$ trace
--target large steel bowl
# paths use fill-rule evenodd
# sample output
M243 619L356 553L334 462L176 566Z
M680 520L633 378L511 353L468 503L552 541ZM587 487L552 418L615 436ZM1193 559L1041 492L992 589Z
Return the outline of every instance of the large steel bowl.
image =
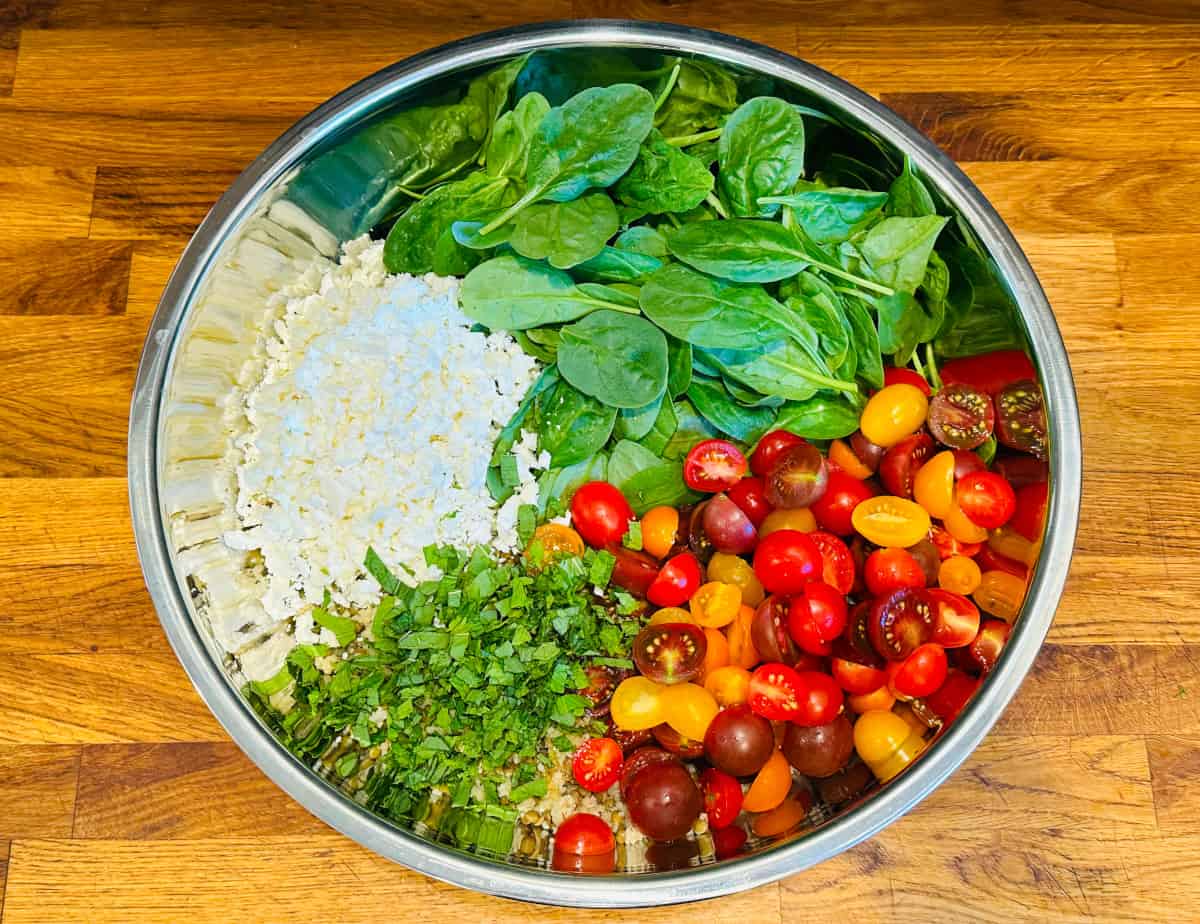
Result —
M491 33L431 50L374 74L319 107L272 144L230 187L197 230L168 283L148 334L133 396L129 442L129 480L133 519L142 567L165 632L199 693L235 741L270 778L326 823L382 855L436 878L487 893L554 904L586 906L642 906L696 900L755 887L809 867L868 838L904 814L947 778L981 741L1016 692L1048 631L1064 585L1075 535L1081 486L1079 419L1068 360L1050 307L1023 252L997 213L951 160L889 109L842 80L793 57L725 35L682 27L618 21L549 23ZM238 691L252 668L226 657L213 634L234 635L245 628L196 611L193 578L230 568L218 547L229 517L221 512L223 485L213 466L224 438L216 395L248 348L274 278L334 255L337 236L300 220L279 196L298 168L345 138L366 120L420 101L435 84L440 90L487 65L533 50L614 46L701 56L769 78L910 159L945 208L955 211L981 241L1018 308L1045 392L1050 432L1052 488L1045 541L1022 613L1000 662L970 706L916 764L892 782L810 830L756 847L749 855L670 872L624 871L604 876L570 876L519 863L490 860L416 834L367 811L285 751Z

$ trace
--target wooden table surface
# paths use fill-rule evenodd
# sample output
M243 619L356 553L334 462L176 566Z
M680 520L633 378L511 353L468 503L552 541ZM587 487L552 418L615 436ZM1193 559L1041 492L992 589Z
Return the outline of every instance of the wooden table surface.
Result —
M124 481L127 406L143 335L164 281L195 226L221 191L266 144L321 100L386 63L454 37L516 21L591 16L659 18L719 28L799 54L870 91L903 114L957 159L1009 222L1044 281L1072 357L1084 423L1085 493L1075 563L1049 640L1013 705L978 751L920 808L868 843L781 883L697 907L630 914L628 920L676 921L690 912L714 921L940 920L1200 921L1200 481L1194 473L1200 381L1200 208L1200 6L1179 0L982 0L922 6L901 0L760 0L742 5L632 0L415 1L281 0L7 0L0 5L0 895L2 924L183 922L572 921L604 917L484 898L404 871L329 830L274 787L231 743L198 699L161 633L135 559Z

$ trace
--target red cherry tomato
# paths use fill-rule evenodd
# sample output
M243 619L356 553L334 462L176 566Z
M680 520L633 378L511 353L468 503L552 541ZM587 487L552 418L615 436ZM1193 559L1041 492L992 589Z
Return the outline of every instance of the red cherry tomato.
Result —
M822 528L840 536L851 535L854 531L851 517L854 509L860 503L876 494L875 490L867 483L841 471L830 468L824 493L809 508Z
M927 433L919 432L906 437L887 450L880 463L879 475L887 491L897 497L912 498L914 477L919 468L933 455L935 448L932 438Z
M1045 482L1028 484L1018 489L1015 494L1015 510L1009 524L1014 530L1032 542L1036 542L1042 536L1048 498L1048 487Z
M741 480L727 491L728 496L746 515L757 529L772 509L770 504L766 497L763 479L756 476L752 476Z
M715 856L720 860L730 859L740 854L748 838L746 831L739 826L733 826L716 830L712 834Z
M974 472L984 471L987 467L977 453L971 450L963 449L953 449L953 453L955 462L954 479L960 479Z
M950 669L942 685L934 692L923 697L926 706L947 724L955 719L982 682L980 678L973 677L958 669Z
M611 738L591 738L582 743L576 752L572 766L575 779L580 786L592 792L605 792L620 778L623 764L623 753L621 747Z
M649 601L659 607L680 606L689 600L701 584L702 579L699 561L689 552L684 552L674 556L665 563L648 589L646 595Z
M954 556L973 557L977 555L983 547L982 543L965 543L955 539L942 525L932 525L929 537L938 552L940 558L944 560Z
M998 456L993 465L993 470L1007 479L1016 491L1028 485L1048 482L1049 468L1047 461L1028 455L1020 454Z
M659 563L646 553L629 549L617 543L611 543L605 548L614 556L615 561L611 578L611 583L639 597L644 597L658 575Z
M907 384L915 386L923 392L926 397L931 396L931 389L926 379L914 370L903 367L885 367L884 372L884 387L896 384Z
M800 671L800 708L798 714L791 720L798 725L806 727L815 727L831 723L842 710L844 702L843 692L831 675L815 671Z
M930 402L927 422L931 435L941 444L958 449L974 449L986 442L991 435L995 426L995 411L991 397L982 391L964 384L946 385Z
M885 597L877 598L872 604L866 621L867 633L874 650L881 656L891 661L901 661L908 657L916 648L930 640L935 622L934 608L925 589L903 588Z
M1017 381L1036 378L1036 372L1029 357L1021 350L1004 350L948 361L941 366L939 373L943 383L947 385L959 383L969 385L993 396L1008 385Z
M919 561L907 550L898 548L882 548L874 551L867 558L864 569L864 577L868 590L875 596L881 596L902 588L920 588L926 586L926 575Z
M715 768L709 768L700 775L699 780L704 796L704 803L709 825L712 830L717 831L726 828L734 822L741 810L743 798L741 785L736 778Z
M1031 453L1039 459L1047 459L1047 426L1043 395L1036 381L1026 380L1008 385L995 396L996 418L996 435L999 443L1009 448Z
M756 575L768 593L794 594L799 592L810 581L819 579L823 568L823 561L819 550L808 534L786 529L771 533L760 541L754 553L753 566Z
M747 461L738 448L727 441L716 439L701 441L685 457L683 473L686 484L694 490L712 493L727 490L735 485L746 473Z
M832 650L832 642L844 632L847 621L847 608L843 595L822 581L814 581L806 585L800 594L794 596L789 606L788 627L791 637L802 650L812 655L829 655Z
M751 456L750 461L750 468L753 474L761 478L766 478L772 470L780 455L788 449L797 445L806 444L806 440L785 430L772 430L762 437Z
M1022 563L995 552L990 546L984 544L975 559L982 571L1000 571L1011 574L1024 580L1028 575L1028 567Z
M969 599L963 595L939 588L929 588L924 592L933 612L933 626L931 641L946 648L957 648L968 644L977 636L980 622L980 615L977 606Z
M976 637L968 646L957 653L959 666L974 673L987 673L994 667L1011 632L1011 624L999 619L987 619L982 624Z
M843 693L831 676L815 671L796 671L782 664L770 663L758 667L752 676L750 686L749 705L756 714L773 721L792 721L805 726L825 725L836 717L843 704Z
M583 856L589 856L606 853L614 849L615 841L610 827L604 820L593 814L581 812L567 817L558 827L555 833L555 849L565 853Z
M893 695L914 698L925 696L937 690L945 680L948 669L948 660L944 649L936 644L928 643L920 646L902 662L891 662L887 669L889 688Z
M858 695L871 693L887 683L887 674L885 670L837 657L833 657L831 665L832 675L841 688L848 694Z
M571 502L571 516L573 526L588 544L596 548L601 548L611 543L620 543L628 528L628 523L634 516L630 506L618 488L606 482L594 481L585 484L576 491Z
M956 501L968 519L977 525L989 529L999 528L1009 521L1016 509L1016 498L1013 489L1003 477L989 471L971 473L958 482L956 488Z
M831 533L818 530L807 534L817 547L822 557L822 580L843 595L850 593L854 583L855 573L855 565L853 557L847 545L839 538Z

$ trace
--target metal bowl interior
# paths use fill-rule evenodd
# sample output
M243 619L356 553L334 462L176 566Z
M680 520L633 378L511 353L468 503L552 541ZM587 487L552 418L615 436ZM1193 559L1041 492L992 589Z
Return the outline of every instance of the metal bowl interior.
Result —
M145 576L169 640L202 697L236 742L274 781L325 822L379 853L428 875L483 892L555 904L611 907L664 904L712 897L776 880L841 852L892 823L946 779L978 744L1009 702L1030 667L1052 620L1066 578L1076 527L1081 475L1079 422L1069 364L1053 315L1029 264L1000 218L969 180L934 145L885 107L839 79L792 57L725 35L657 24L599 21L537 25L484 35L435 49L373 75L321 106L281 137L238 178L203 222L171 276L148 335L132 403L129 451L129 483L136 538ZM354 136L365 124L458 86L480 70L518 55L555 49L587 54L613 48L704 57L763 80L775 93L817 106L892 154L907 154L946 212L953 214L977 237L1014 302L1042 381L1050 429L1052 487L1045 543L1022 612L1000 663L957 722L907 772L850 806L814 815L814 825L794 834L757 843L744 856L719 862L685 858L687 868L670 871L648 865L603 876L569 876L547 870L544 858L532 864L482 856L426 832L420 834L372 814L293 757L277 742L238 690L278 654L280 627L236 624L247 587L238 572L245 565L221 549L220 534L229 527L228 486L217 465L228 440L222 405L265 317L266 299L281 279L334 256L345 229L315 221L286 198L287 186L302 166ZM194 595L197 585L227 588L207 606L233 615L200 612Z

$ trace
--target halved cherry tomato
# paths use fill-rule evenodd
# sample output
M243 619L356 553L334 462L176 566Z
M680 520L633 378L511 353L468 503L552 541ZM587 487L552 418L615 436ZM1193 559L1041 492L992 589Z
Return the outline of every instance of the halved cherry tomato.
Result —
M1015 493L1006 480L1001 476L989 471L971 473L958 482L956 492L957 503L965 515L974 523L986 529L995 529L1004 525L1013 515L1016 505Z
M776 662L771 662L760 666L753 672L750 683L748 704L755 713L770 720L791 721L800 711L801 682L798 672L786 665Z
M704 794L704 801L709 827L715 831L728 827L735 821L742 808L743 800L741 785L736 778L715 768L709 768L700 775L699 782Z
M735 664L728 664L705 675L704 686L714 697L721 707L744 704L748 700L751 675L747 669Z
M665 721L680 734L692 740L703 741L709 725L720 709L713 695L703 687L693 683L681 683L664 688L662 695L662 702Z
M948 590L937 588L930 588L925 591L925 595L933 611L933 628L930 641L947 648L957 648L967 644L977 635L980 619L979 610L972 601L965 596Z
M704 750L703 741L690 739L682 735L668 724L663 723L652 729L653 738L666 750L684 759L696 759L703 755Z
M898 497L912 498L916 473L935 452L934 441L926 433L920 432L906 437L887 450L881 461L879 468L879 476L888 492Z
M702 505L701 524L702 534L716 551L737 555L746 554L753 549L758 539L756 528L750 518L722 491ZM694 530L694 519L690 529Z
M742 591L737 585L718 581L710 581L699 587L689 602L690 611L699 625L708 628L721 628L734 621L742 603Z
M635 638L632 645L632 657L642 675L658 683L669 684L682 683L699 676L707 651L707 642L703 631L699 626L683 623L668 623L645 626Z
M997 554L1030 567L1037 562L1038 552L1038 547L1036 543L1028 539L1013 529L1010 524L992 531L987 542L987 547Z
M844 632L847 621L847 607L842 594L822 581L814 581L806 585L800 593L792 598L788 612L788 626L792 639L807 653L817 655L828 655L832 650L832 642Z
M852 711L860 715L867 712L879 710L890 710L897 700L884 681L878 689L865 694L847 696L846 701L847 707Z
M892 496L871 497L855 507L852 518L855 529L865 538L876 545L906 548L915 544L927 535L931 526L929 514L915 502Z
M946 723L953 721L982 682L980 678L973 677L957 669L950 669L942 685L934 692L923 697L926 706Z
M767 516L771 512L772 507L766 496L763 479L755 476L744 478L739 481L727 491L728 496L746 515L756 528L760 527Z
M641 520L642 545L645 551L658 559L664 558L674 545L679 526L679 513L674 507L660 506L649 510Z
M872 602L867 624L867 630L872 646L879 655L891 661L901 661L908 657L916 648L930 640L935 624L934 608L925 589L904 588Z
M868 590L875 596L885 595L902 588L921 588L926 586L926 578L923 568L913 555L905 549L897 548L882 548L874 551L867 557L864 569L864 577Z
M745 811L764 812L773 809L783 802L791 788L792 778L790 765L778 748L772 754L764 766L758 772L743 798L742 807Z
M853 512L860 503L874 496L876 492L870 485L845 472L830 471L824 494L810 506L817 524L830 532L843 536L851 534L854 529L852 519Z
M831 533L819 530L809 533L809 537L817 547L822 557L822 580L843 595L849 594L854 584L855 572L855 564L849 548L841 539Z
M785 833L796 827L804 821L809 809L797 798L789 797L772 810L760 814L752 821L752 831L759 837L771 837Z
M760 541L754 554L753 565L755 573L766 590L770 593L792 594L798 592L810 581L818 579L823 567L823 561L816 545L807 534L793 530L782 530L772 533Z
M891 447L907 436L914 433L924 424L929 401L922 390L910 384L900 383L884 387L869 399L860 419L860 428L864 436L872 442L885 448Z
M931 540L926 537L906 550L917 562L922 570L927 585L936 584L938 569L941 563L941 556Z
M785 450L777 456L774 465L764 479L764 487L767 500L775 508L789 509L809 507L825 493L829 472L824 458L816 447L806 441Z
M834 656L831 665L832 675L839 685L847 694L858 695L871 693L887 683L887 674L884 670Z
M944 649L939 644L927 643L920 646L902 662L891 662L887 669L890 690L894 695L912 698L925 696L937 690L945 680L948 668L948 660Z
M605 792L620 778L623 764L623 753L618 743L609 738L590 738L581 744L575 754L572 766L574 778L579 785L592 792Z
M615 560L610 582L638 597L645 597L649 589L659 574L659 564L655 559L643 552L626 548L618 543L610 543L605 549L614 556Z
M692 613L685 609L678 607L665 607L654 611L646 626L659 626L674 623L684 623L699 626L699 622Z
M1025 580L1028 575L1028 568L1024 563L1012 559L998 553L989 545L984 544L975 559L982 571L1003 571Z
M992 466L993 470L1005 477L1016 491L1030 484L1046 484L1049 476L1049 467L1047 461L1023 454L1013 454L998 455Z
M615 842L612 830L604 820L593 814L580 812L569 816L561 822L555 832L555 850L579 856L590 856L604 854L614 849Z
M1010 623L1017 617L1023 604L1026 590L1025 581L1015 575L1002 571L988 571L982 575L979 586L973 593L974 600L981 609Z
M667 560L646 592L647 599L658 606L678 606L688 601L701 584L701 570L698 560L689 552L683 552Z
M535 530L531 543L535 542L540 543L545 557L551 558L557 555L568 555L579 556L583 555L585 548L584 541L577 531L560 523L545 523Z
M855 453L851 446L843 440L837 438L831 442L828 452L828 460L832 467L839 469L852 477L862 480L869 478L874 473L874 469L867 466Z
M612 695L622 675L618 669L603 665L591 665L584 669L587 679L587 684L578 691L583 696L590 701L589 715L602 715L607 713Z
M999 619L988 619L983 622L976 637L968 646L957 653L959 664L976 673L988 673L996 664L1013 628L1009 623Z
M806 533L811 532L817 528L817 523L812 511L807 508L774 509L765 518L759 529L759 541L775 532L782 530L792 530Z
M920 467L913 478L913 498L933 517L942 518L948 513L954 502L956 464L954 452L947 450L935 455Z
M1045 519L1048 496L1048 487L1046 482L1025 485L1015 492L1015 511L1010 521L1011 528L1031 542L1036 542L1041 538Z
M896 384L907 384L918 388L928 398L931 394L931 389L926 379L914 370L904 367L884 367L884 387Z
M841 710L844 698L841 689L830 675L812 670L795 671L785 668L786 673L778 670L784 665L764 665L757 670L751 680L750 705L758 714L765 714L755 707L756 700L763 709L774 713L763 717L785 719L807 727L823 725L832 721Z
M690 450L685 459L683 473L686 484L694 490L712 493L727 490L732 487L745 475L748 466L745 458L737 447L725 440L709 439L699 443Z
M781 595L771 595L757 609L751 632L755 648L766 662L781 662L788 665L793 665L799 654L788 630L788 599Z
M982 574L980 567L973 559L962 556L953 556L943 561L938 572L938 584L943 589L964 595L968 595L974 592L979 586Z
M974 472L983 471L988 468L976 452L964 449L951 450L955 459L954 476L956 480L964 477Z
M645 677L635 676L627 678L620 683L613 695L610 705L610 711L615 727L628 731L648 730L664 721L662 694L668 688Z
M749 671L762 660L752 639L752 628L757 609L743 604L735 621L727 627L726 634L729 642L731 663Z
M994 394L1013 382L1036 378L1036 373L1030 358L1021 350L1001 350L964 358L949 360L940 367L939 374L944 384L963 383L974 387L988 394Z
M576 491L571 501L571 517L573 525L587 543L596 548L601 548L611 543L619 543L627 531L629 522L634 516L629 504L619 489L607 482L593 481L585 484Z
M774 430L769 432L762 437L752 453L750 461L750 468L753 474L761 478L767 477L773 468L779 456L789 448L806 443L803 438L785 430Z
M711 581L717 581L735 586L741 591L741 603L755 608L765 598L765 593L751 566L743 559L735 555L716 552L709 561L706 570L707 578Z
M987 530L966 516L960 505L956 502L942 519L942 524L949 534L959 542L968 543L981 543L987 539Z
M995 424L995 412L991 397L986 393L966 384L959 383L947 385L931 400L928 412L928 424L930 432L939 443L957 449L973 449L983 444L992 434Z
M855 455L872 473L876 471L885 451L884 447L872 442L859 430L850 436L849 444Z
M730 664L730 651L729 644L724 634L716 628L705 628L704 632L707 642L707 651L699 679L702 685L710 673Z
M1008 385L996 395L997 426L996 430L998 441L1007 447L1031 453L1039 459L1045 459L1047 455L1047 438L1046 419L1042 393L1036 382L1030 379Z
M967 557L973 557L979 553L982 546L979 542L965 543L954 538L943 526L934 524L931 529L929 537L943 560L956 555Z

